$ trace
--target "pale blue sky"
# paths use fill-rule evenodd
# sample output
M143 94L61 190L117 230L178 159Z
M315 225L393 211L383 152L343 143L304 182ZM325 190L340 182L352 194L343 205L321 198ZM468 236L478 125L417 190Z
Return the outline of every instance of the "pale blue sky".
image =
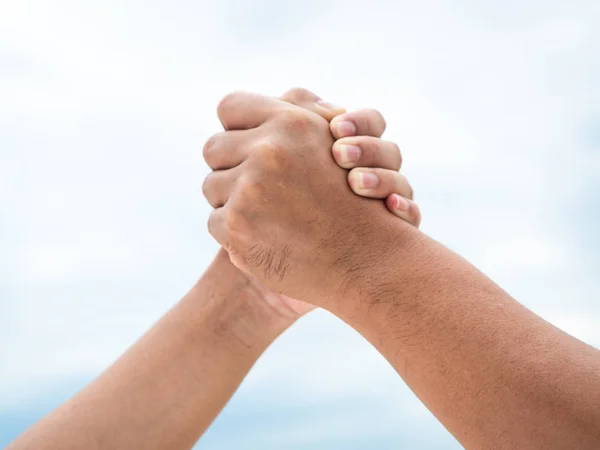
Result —
M600 262L600 87L600 3L593 1L480 2L476 1L307 1L124 1L26 0L0 3L0 342L0 447L34 420L69 396L114 360L192 285L218 249L204 228L210 210L201 196L201 182L208 169L200 158L203 141L220 128L213 111L220 97L237 88L277 95L296 85L306 86L331 101L353 107L371 106L382 110L389 124L387 136L401 144L407 173L423 210L423 230L469 259L535 312L591 344L600 346L599 266ZM317 311L284 335L263 357L199 448L414 449L458 447L371 346L328 314Z

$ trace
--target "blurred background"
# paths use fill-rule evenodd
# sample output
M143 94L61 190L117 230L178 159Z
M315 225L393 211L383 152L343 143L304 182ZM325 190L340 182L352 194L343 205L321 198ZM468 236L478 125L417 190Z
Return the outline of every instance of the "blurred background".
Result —
M309 88L327 100L353 108L369 106L381 110L388 122L387 138L398 142L404 153L404 171L412 183L423 212L422 230L466 257L536 313L592 345L600 346L600 82L600 3L596 1L355 1L351 0L257 1L24 0L0 3L0 447L89 382L126 349L191 287L218 250L204 226L210 210L200 191L207 170L200 153L205 140L221 128L214 112L220 98L235 88L279 95L294 85ZM318 310L281 337L260 360L197 449L454 449L460 447L370 345L329 314Z

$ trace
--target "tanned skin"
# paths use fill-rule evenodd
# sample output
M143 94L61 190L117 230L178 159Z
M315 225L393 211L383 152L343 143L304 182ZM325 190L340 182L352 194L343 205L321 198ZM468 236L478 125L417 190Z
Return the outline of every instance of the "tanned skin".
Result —
M219 413L263 351L286 329L315 306L269 291L254 278L234 267L226 251L221 250L210 267L188 294L143 337L103 374L73 398L33 426L9 446L9 450L40 449L50 450L81 449L120 449L175 450L191 448ZM355 184L352 174L348 175L349 187L357 194L369 198L384 199L391 213L417 226L421 218L418 207L411 201L412 191L398 172L402 160L397 145L379 139L385 127L382 115L372 110L360 110L345 115L358 123L352 134L337 140L330 152L330 159L346 169L362 168L365 173L377 171L383 180L370 190ZM282 99L318 114L327 121L344 112L343 108L323 102L316 95L301 89L292 89ZM346 158L357 154L349 145L361 147L359 158Z
M228 252L232 263L273 291L322 306L351 325L382 353L429 409L466 448L523 449L600 449L600 352L558 329L525 308L464 259L414 228L392 217L382 205L354 195L346 185L346 173L335 166L327 150L334 144L330 131L346 119L342 114L329 123L318 115L271 97L239 92L226 96L218 107L218 116L228 131L212 141L207 163L221 168L209 175L205 196L218 208L210 215L209 231ZM226 152L229 164L220 164Z

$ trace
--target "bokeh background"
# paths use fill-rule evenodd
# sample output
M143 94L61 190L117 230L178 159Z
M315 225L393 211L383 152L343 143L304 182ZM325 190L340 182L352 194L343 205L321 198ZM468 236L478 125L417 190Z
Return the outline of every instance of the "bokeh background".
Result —
M399 1L307 0L300 2L273 0L170 1L112 0L0 1L0 447L78 390L114 360L188 290L218 250L204 227L210 210L201 195L201 182L208 170L200 155L204 140L220 129L214 110L221 96L237 88L277 95L294 86L306 86L328 100L354 108L368 106L380 109L389 123L387 137L399 143L424 216L422 229L469 259L535 312L590 344L600 346L600 236L600 3L596 1ZM269 349L197 448L201 449L454 449L460 447L369 344L329 314L319 311L302 320Z

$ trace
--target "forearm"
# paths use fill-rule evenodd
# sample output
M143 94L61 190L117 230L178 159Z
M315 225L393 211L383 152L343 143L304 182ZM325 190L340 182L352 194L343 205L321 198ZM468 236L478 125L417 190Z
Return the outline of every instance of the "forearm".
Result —
M234 267L220 256L192 290L138 342L101 376L76 396L30 429L7 448L14 450L39 448L52 449L80 448L93 449L180 449L191 448L229 399L259 356L267 347L294 320L274 313L264 301L252 301L252 296L257 295Z
M555 328L522 306L471 265L441 245L402 224L398 224L396 237L386 242L398 242L398 247L379 263L370 280L358 290L348 289L348 298L336 303L337 314L357 329L381 351L413 390L448 429L468 448L600 448L600 352Z

